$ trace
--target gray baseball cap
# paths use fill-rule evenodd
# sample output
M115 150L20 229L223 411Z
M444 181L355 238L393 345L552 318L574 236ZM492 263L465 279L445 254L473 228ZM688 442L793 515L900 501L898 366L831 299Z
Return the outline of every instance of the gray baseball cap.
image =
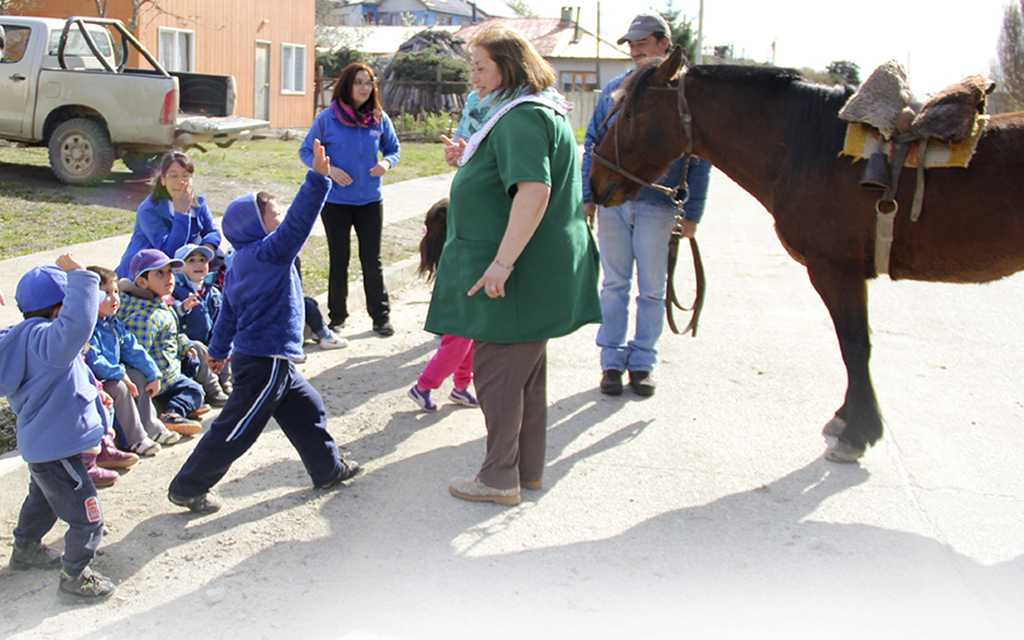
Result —
M636 16L633 20L629 28L628 32L616 42L620 45L624 44L629 41L640 40L654 33L659 32L664 33L667 37L671 37L671 31L665 20L659 14L645 13Z

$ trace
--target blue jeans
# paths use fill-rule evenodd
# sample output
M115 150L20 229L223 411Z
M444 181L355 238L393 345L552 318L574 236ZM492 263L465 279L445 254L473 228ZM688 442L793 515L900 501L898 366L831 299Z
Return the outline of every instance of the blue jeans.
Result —
M675 224L674 208L655 205L642 201L628 201L619 207L599 208L598 240L604 276L600 298L603 321L598 332L596 342L601 349L601 370L636 371L651 371L657 359L656 345L664 326L669 236ZM635 331L632 339L627 342L629 303L634 263L636 267L638 290Z
M40 541L50 530L59 518L70 526L65 536L65 547L62 561L65 571L71 576L78 576L93 559L102 539L104 522L95 487L79 455L59 460L40 463L29 463L30 478L29 493L22 506L17 526L13 533L16 545L21 548Z
M202 386L191 378L185 377L166 387L160 395L156 396L155 400L165 404L164 412L168 413L172 412L184 417L195 411L202 406L205 398L205 393Z

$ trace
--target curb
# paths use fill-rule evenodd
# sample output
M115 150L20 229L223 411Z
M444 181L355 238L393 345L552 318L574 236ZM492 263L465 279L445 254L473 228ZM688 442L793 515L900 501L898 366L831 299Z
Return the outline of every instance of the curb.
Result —
M14 514L15 521L17 517L15 510L20 508L26 496L29 483L29 474L26 463L22 459L18 449L0 456L0 517L9 514ZM384 277L385 285L389 292L397 291L416 280L416 271L420 258L408 258L385 268ZM365 308L365 297L361 295L350 296L350 312ZM361 279L349 283L350 288L357 292L362 292ZM316 297L317 302L325 302L327 294L323 293ZM2 536L7 537L6 531Z

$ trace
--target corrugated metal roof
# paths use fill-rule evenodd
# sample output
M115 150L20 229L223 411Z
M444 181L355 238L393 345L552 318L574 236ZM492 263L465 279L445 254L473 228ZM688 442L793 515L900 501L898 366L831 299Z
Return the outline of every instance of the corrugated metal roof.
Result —
M578 33L574 22L564 26L559 18L494 18L478 24L464 27L455 34L468 41L481 26L495 22L499 22L517 30L530 40L541 55L546 58L598 58L597 38L581 26L578 30L579 41L573 42ZM630 59L629 53L608 40L600 38L600 59Z

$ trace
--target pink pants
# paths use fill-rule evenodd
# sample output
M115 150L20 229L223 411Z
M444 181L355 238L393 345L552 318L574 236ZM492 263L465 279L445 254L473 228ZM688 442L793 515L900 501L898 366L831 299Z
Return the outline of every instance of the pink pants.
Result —
M473 377L472 363L474 351L473 340L466 338L449 335L444 335L439 348L418 378L417 385L421 390L430 390L437 389L447 377L454 374L453 379L455 390L465 390L472 381Z

